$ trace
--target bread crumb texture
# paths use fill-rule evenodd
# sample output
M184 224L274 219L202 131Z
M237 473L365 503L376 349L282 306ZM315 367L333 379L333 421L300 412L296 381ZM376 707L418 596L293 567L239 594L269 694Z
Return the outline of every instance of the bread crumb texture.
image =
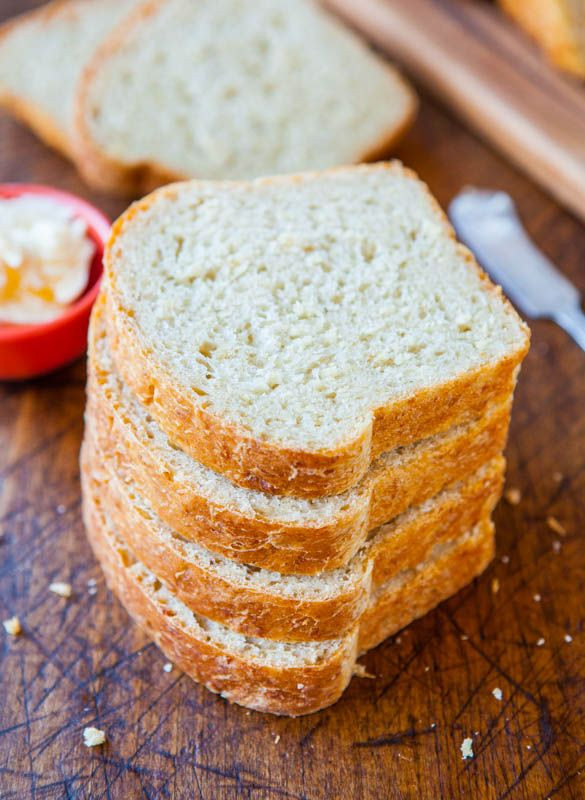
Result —
M472 738L465 738L460 746L462 757L463 760L467 759L471 759L474 757L473 746L473 742Z
M567 533L566 528L559 521L556 517L552 516L548 516L546 520L548 526L552 531L564 537Z
M72 589L71 584L62 581L58 581L50 584L48 589L53 593L63 598L67 599L71 597L72 593Z
M12 636L19 636L22 632L22 628L18 616L15 616L3 621L3 625L7 633Z
M366 666L363 664L356 662L353 667L352 672L353 676L363 678L375 679L376 675L368 672Z
M505 493L505 498L508 503L513 506L517 506L521 502L522 496L520 490L517 488L509 488Z
M104 731L94 727L86 727L83 732L83 739L86 747L95 747L104 744L106 740L106 736Z

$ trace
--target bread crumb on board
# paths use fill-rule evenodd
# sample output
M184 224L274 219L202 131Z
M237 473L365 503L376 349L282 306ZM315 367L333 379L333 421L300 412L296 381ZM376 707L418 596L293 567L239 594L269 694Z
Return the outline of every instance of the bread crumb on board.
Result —
M83 732L83 739L86 747L95 747L104 744L106 740L105 732L104 731L94 727L86 727Z
M546 522L549 528L556 533L562 536L566 536L567 532L566 528L562 525L556 517L550 515L546 518Z
M509 489L505 492L504 496L506 500L510 505L517 506L521 502L522 498L522 494L518 488L513 487Z
M540 647L544 646L545 642L545 638L541 637L537 640L536 645L536 646Z
M554 540L552 544L553 553L558 554L561 552L562 547L562 543L558 540Z
M66 582L58 581L50 584L48 589L53 593L64 598L70 598L72 594L72 589L71 584Z
M565 642L570 643L574 640L570 634L565 634L564 638Z
M541 596L539 593L535 593L533 596L533 598L534 602L539 603L541 602Z
M503 697L503 694L501 688L497 687L495 687L492 691L492 695L493 695L495 699L501 702Z
M281 738L280 734L277 734L274 739L274 744L278 744Z
M7 633L12 636L17 636L22 633L22 629L19 618L16 615L10 618L3 621L3 625Z
M364 664L356 663L353 668L352 674L357 677L375 679L376 675L367 672L367 668Z
M493 594L497 594L499 591L500 587L500 583L498 578L497 577L492 579L491 585L491 589Z
M474 757L473 746L473 740L470 738L465 738L461 744L460 748L463 760L467 759L471 759Z

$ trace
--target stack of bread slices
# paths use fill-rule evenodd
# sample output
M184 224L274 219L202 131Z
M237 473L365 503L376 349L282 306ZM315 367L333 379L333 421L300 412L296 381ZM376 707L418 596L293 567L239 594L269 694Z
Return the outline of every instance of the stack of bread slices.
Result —
M309 713L336 701L350 680L358 657L457 591L485 569L494 552L492 511L501 493L504 471L503 454L518 368L528 348L528 329L455 239L445 218L422 182L395 162L237 183L195 181L167 186L132 206L115 225L106 255L106 279L91 322L86 430L82 456L84 511L89 539L111 587L131 615L179 668L227 699L258 710L293 715Z

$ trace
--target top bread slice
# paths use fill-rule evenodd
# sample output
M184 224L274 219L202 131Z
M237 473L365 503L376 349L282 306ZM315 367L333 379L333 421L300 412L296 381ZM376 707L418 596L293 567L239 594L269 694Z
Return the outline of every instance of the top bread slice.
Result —
M415 113L415 95L400 76L312 0L255 0L247 3L240 0L151 0L111 36L95 54L79 87L76 121L81 167L87 180L99 188L132 193L143 192L174 177L236 179L322 168L380 157L406 128Z
M552 61L559 67L580 77L585 79L585 3L581 0L498 0L503 9L540 44Z
M56 0L11 20L0 28L0 104L27 123L38 136L67 156L72 158L72 144L73 110L76 87L84 67L95 49L116 24L137 5L138 0Z
M468 251L455 242L449 225L423 184L398 164L342 168L328 172L264 179L248 183L193 182L165 187L131 207L115 225L106 253L107 328L116 369L176 446L237 484L269 493L313 498L340 493L357 484L378 454L424 438L481 415L490 404L508 395L518 366L528 348L528 329L478 268Z

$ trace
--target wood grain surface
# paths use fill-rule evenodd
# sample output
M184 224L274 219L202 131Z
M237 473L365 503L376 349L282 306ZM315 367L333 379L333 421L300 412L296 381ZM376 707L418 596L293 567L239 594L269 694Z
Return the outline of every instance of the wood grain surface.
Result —
M362 659L375 679L355 678L341 701L329 710L296 720L274 718L231 706L174 671L163 672L164 658L132 624L106 588L86 542L80 518L78 454L82 429L85 369L82 362L43 380L0 387L0 619L19 615L24 634L15 640L0 632L0 799L65 798L251 800L346 800L453 800L457 798L578 800L585 797L585 354L551 323L533 323L533 345L520 379L508 452L510 486L519 488L523 497L516 507L503 501L497 510L498 556L482 579ZM477 139L432 100L424 96L420 117L397 154L425 178L444 206L464 184L503 188L513 195L532 235L546 253L585 292L585 228ZM24 128L0 116L0 180L35 180L78 192L114 216L123 209L118 201L88 193L67 163L43 147ZM89 750L82 744L82 729L90 724L106 730L107 745ZM53 580L71 581L75 592L68 601L47 590ZM0 17L5 18L26 4L18 0L0 0ZM466 736L473 739L474 758L463 762L459 747ZM551 515L563 525L565 536L553 531L546 522ZM97 593L88 594L89 579L97 580ZM501 702L491 693L501 688Z
M535 44L492 3L483 0L326 0L327 4L336 9L391 55L400 59L414 75L440 96L483 136L493 143L585 221L585 84L554 69Z

